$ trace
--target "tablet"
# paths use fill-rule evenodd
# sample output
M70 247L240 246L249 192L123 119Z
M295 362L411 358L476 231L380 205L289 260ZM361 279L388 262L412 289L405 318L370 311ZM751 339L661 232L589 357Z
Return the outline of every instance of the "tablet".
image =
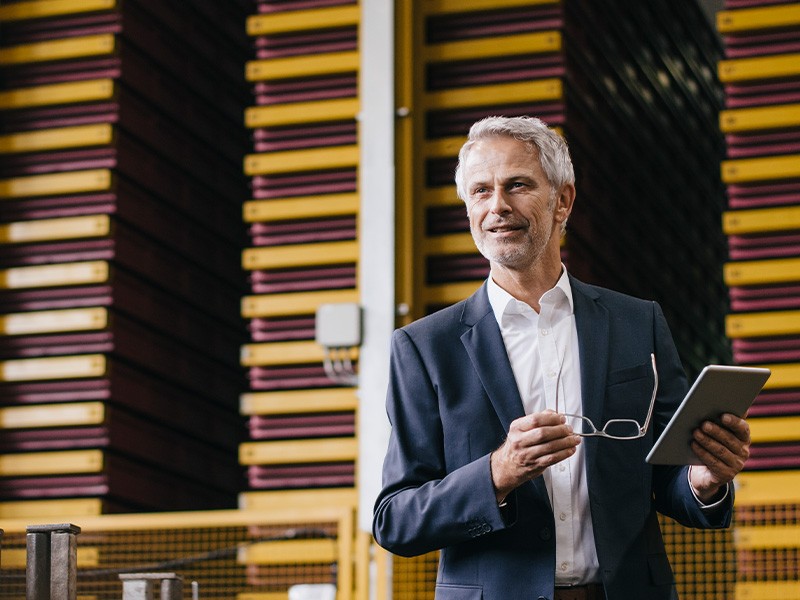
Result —
M705 420L717 421L722 414L727 412L743 417L771 374L770 369L750 367L710 365L704 368L646 458L649 464L680 465L697 465L702 464L691 449L692 432Z

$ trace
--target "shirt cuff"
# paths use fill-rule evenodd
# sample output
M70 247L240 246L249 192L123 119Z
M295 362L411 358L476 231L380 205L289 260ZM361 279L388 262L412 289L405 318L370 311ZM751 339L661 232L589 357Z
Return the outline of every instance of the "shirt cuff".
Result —
M725 492L721 498L711 504L706 504L699 499L691 483L691 472L692 466L690 465L687 471L687 479L691 493L699 505L703 510L710 510L716 508L726 500L730 492L730 483L726 484L725 488Z

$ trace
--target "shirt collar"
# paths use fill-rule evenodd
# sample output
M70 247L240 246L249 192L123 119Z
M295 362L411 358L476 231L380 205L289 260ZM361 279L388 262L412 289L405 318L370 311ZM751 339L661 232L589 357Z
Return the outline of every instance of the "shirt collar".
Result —
M515 298L495 282L490 275L487 282L487 290L488 298L497 322L502 325L502 319L504 314L523 314L534 310L528 304ZM560 300L567 300L570 315L574 310L573 296L566 268L562 263L561 275L554 287L544 293L540 299L540 305L544 302L558 304Z

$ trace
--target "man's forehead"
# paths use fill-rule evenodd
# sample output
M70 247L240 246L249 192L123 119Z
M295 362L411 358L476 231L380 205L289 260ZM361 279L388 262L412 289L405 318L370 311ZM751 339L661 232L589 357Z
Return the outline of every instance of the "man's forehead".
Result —
M478 140L472 144L464 165L468 179L487 176L496 173L498 169L504 172L522 170L529 171L536 168L538 164L538 153L534 145L505 136L497 136Z

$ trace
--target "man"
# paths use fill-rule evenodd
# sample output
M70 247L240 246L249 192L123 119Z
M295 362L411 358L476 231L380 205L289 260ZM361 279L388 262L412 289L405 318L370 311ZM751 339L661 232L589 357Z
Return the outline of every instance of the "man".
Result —
M723 427L707 421L694 432L693 450L704 465L692 467L648 466L645 457L688 389L684 372L659 305L579 282L567 274L560 260L560 239L576 198L572 165L565 142L538 119L490 117L474 124L460 153L456 179L459 196L466 202L472 236L491 266L489 280L470 298L394 332L387 409L393 427L384 467L383 487L375 506L374 535L380 545L405 557L442 549L436 587L436 600L596 599L621 600L656 600L677 598L656 515L656 510L690 527L725 527L730 523L733 499L732 481L750 454L748 423L732 415L723 416ZM581 417L587 418L601 431L610 420L625 419L608 425L609 436L583 436L592 429Z

